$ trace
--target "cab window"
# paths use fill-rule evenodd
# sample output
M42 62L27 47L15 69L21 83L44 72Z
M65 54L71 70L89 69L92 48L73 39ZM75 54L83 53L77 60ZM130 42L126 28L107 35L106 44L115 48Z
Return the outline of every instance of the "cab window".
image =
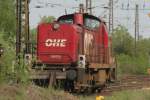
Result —
M64 16L59 18L58 21L60 23L74 24L73 23L73 16L71 15L67 15L69 16Z
M100 23L100 21L98 19L86 16L84 18L84 23L85 27L89 28L90 29L97 29L99 27Z

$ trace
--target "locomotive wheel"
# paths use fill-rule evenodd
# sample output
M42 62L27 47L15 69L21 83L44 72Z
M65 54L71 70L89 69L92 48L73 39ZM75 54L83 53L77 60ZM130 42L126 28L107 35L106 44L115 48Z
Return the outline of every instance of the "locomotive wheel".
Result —
M88 88L87 91L88 95L89 94L93 93L93 88Z
M69 80L65 80L65 82L64 87L65 91L72 92L74 92L74 81Z

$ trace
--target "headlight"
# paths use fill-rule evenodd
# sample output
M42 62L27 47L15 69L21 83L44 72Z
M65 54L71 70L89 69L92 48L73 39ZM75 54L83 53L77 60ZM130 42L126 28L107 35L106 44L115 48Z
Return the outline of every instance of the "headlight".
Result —
M54 23L53 27L56 31L60 26L58 23Z

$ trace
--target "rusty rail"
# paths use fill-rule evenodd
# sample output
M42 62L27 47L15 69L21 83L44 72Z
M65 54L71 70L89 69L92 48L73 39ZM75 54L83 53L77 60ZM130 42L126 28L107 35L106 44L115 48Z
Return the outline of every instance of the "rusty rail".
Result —
M127 90L134 90L139 89L150 88L150 75L136 75L138 76L134 75L128 75L123 77L118 81L114 83L109 84L108 83L101 92L101 94L106 95L111 95L113 92Z

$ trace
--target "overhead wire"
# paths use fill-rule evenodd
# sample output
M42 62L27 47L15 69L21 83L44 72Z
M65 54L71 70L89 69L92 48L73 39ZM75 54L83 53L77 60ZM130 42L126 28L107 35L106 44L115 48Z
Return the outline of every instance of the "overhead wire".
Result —
M130 3L131 3L130 0L128 0L127 3L127 4L122 3L121 8L121 10L127 10L127 14L125 15L128 16L124 19L128 20L126 22L128 23L126 24L129 29L130 27L128 26L130 26L129 23L130 25L130 21L129 18L133 19L131 18L131 14L130 14L132 10L134 11L136 9L131 9L130 7L132 7ZM58 7L62 7L67 10L64 11L67 11L69 9L75 10L75 11L80 7L76 6L69 5L63 4L59 4L55 3L57 4L49 3L47 5L47 7L52 7L53 8ZM146 5L145 0L143 0L143 5L142 9L138 9L141 11L142 10L143 11L148 10L146 7ZM96 9L98 9L102 7L98 5L96 5L98 3L94 4L97 6L92 7L94 8L93 9L97 14ZM100 14L101 15L105 16L107 14L104 14L108 11L105 9L106 11L102 10ZM36 0L40 2L49 2L49 0L45 0L47 1L43 0L45 1L41 0ZM115 7L119 1L120 0L116 0L114 1L115 3ZM82 1L83 2L85 1L83 0L73 0L76 1L78 3ZM116 8L116 6L114 10L116 9L116 10L120 8ZM100 1L98 0L93 0L96 1ZM105 13L102 12L104 11ZM64 1L65 3L65 0Z

